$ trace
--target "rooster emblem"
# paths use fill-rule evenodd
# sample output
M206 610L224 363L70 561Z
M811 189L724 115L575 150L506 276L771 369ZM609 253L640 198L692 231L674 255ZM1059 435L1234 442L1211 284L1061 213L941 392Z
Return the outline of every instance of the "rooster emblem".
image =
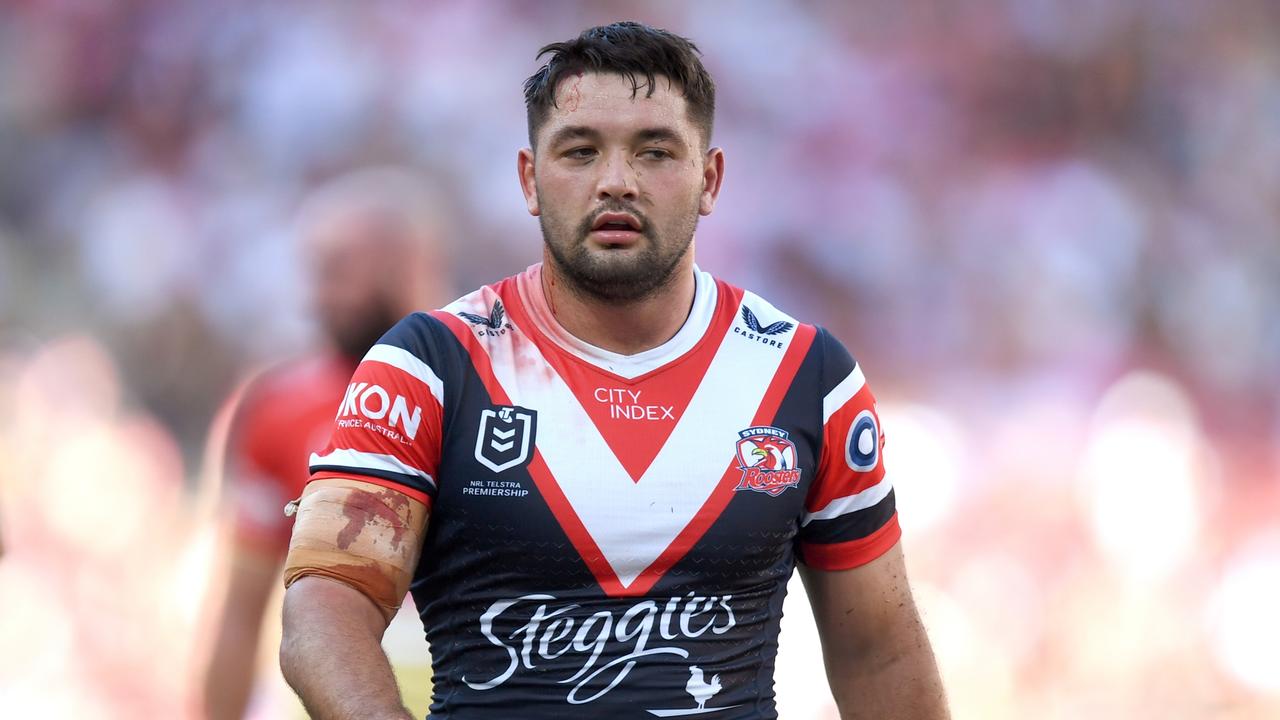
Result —
M771 336L783 333L791 329L794 325L792 322L784 321L775 322L767 326L762 326L760 322L753 312L744 304L742 308L741 316L743 321L750 330L761 335Z
M737 457L743 476L735 490L750 490L776 497L789 488L799 486L802 472L797 465L797 450L787 431L771 426L755 426L739 432L737 447Z
M686 685L685 689L696 701L698 710L705 710L706 702L720 692L722 688L719 674L714 675L709 683L704 680L704 674L702 669L695 665L690 667L691 676Z
M756 443L756 448L750 452L751 456L761 458L755 466L764 470L782 470L789 469L785 452L786 448L776 442L765 440Z
M456 314L474 325L482 325L494 330L501 329L505 318L505 310L502 304L501 300L495 300L494 304L488 317L463 311L460 311Z
M714 675L709 682L705 679L703 670L695 665L689 667L690 677L686 683L685 690L695 700L696 708L681 708L647 709L648 714L658 717L680 717L716 713L741 706L741 704L715 707L707 707L707 703L722 690L719 674Z

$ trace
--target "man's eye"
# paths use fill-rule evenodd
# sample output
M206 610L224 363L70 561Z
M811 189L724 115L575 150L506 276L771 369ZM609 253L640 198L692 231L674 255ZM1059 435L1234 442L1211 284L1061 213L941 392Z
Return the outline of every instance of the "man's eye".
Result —
M595 155L594 148L584 147L569 149L564 156L575 159L587 159Z
M641 152L641 155L650 159L663 159L671 157L671 155L668 151L658 148L650 148Z

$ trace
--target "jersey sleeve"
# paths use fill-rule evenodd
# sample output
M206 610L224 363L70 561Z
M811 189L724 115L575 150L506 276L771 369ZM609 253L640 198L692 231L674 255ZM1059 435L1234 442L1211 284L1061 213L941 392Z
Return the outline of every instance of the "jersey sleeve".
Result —
M263 396L260 381L250 383L233 402L233 412L227 437L223 462L234 520L234 535L238 543L259 548L272 554L284 555L289 541L293 523L281 512L298 483L296 469L292 483L274 448L273 440L275 433L267 411L269 399Z
M443 428L444 381L433 365L434 348L433 319L417 312L400 321L370 349L356 369L338 407L329 443L323 451L310 455L311 480L333 477L357 479L398 490L430 506L437 493L436 476L440 460Z
M877 411L875 398L859 366L846 349L825 330L819 330L819 342L823 342L822 403L822 445L816 478L807 496L798 539L799 560L809 566L823 570L843 570L866 564L890 549L900 538L893 487L884 466L885 437Z

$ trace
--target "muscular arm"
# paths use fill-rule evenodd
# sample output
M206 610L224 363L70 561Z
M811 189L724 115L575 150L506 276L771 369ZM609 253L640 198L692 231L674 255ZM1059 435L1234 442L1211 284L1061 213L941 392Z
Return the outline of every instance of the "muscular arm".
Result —
M357 481L332 479L312 481L302 498L286 564L286 583L280 663L285 678L301 698L311 716L321 720L353 718L400 719L412 717L404 707L389 663L380 646L381 637L408 587L417 560L428 514L425 505L396 491Z
M208 720L239 720L243 717L252 688L255 663L265 606L279 577L282 559L278 554L233 542L230 551L231 557L227 587L221 610L216 621L213 652L204 677L204 709Z
M944 720L949 717L945 696L930 644L916 609L906 577L900 543L879 558L863 566L844 571L820 571L801 566L801 573L814 613L821 640L828 678L843 720L881 719L888 720Z

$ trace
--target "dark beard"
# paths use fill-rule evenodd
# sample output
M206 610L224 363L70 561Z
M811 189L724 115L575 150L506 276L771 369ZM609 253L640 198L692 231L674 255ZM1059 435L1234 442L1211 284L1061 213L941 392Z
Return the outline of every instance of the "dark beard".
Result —
M549 222L545 213L538 216L545 243L557 268L571 290L587 298L612 303L631 303L647 298L669 284L679 264L689 251L697 221L696 214L688 230L687 238L676 248L664 253L652 226L641 213L622 203L607 204L580 223L573 233L571 245L551 238L561 234L561 228ZM599 215L608 212L629 213L640 219L642 226L640 230L646 241L641 253L633 262L623 263L601 262L588 251L586 238Z
M336 348L343 356L358 362L400 318L397 312L388 304L380 303L359 323L349 328L329 327L327 329L330 338Z

